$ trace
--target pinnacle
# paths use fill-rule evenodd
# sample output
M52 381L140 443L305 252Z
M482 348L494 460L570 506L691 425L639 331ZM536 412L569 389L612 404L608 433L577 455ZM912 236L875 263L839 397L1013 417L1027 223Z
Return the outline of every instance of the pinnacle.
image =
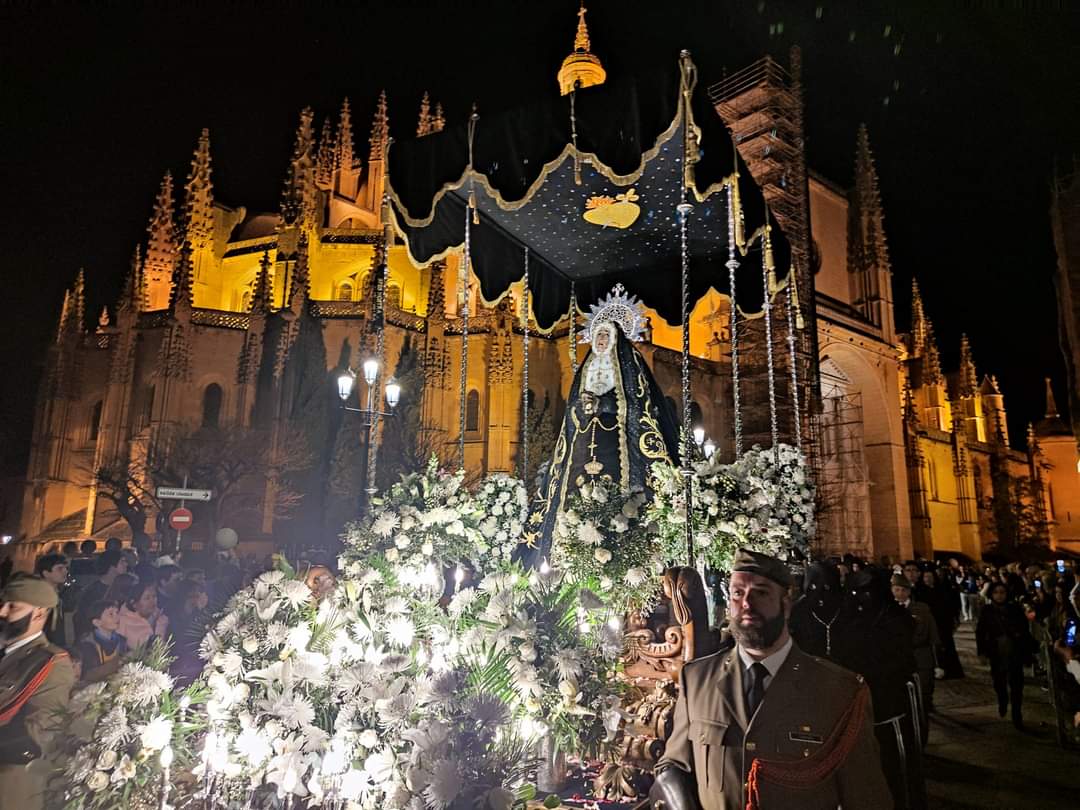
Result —
M189 311L193 305L192 295L193 277L194 268L192 260L192 247L190 242L186 240L179 249L179 259L175 265L170 302L170 309L174 312Z
M259 269L256 276L251 299L251 313L256 314L265 314L270 310L272 290L270 274L272 265L268 250L265 250L260 262Z
M193 249L205 248L213 237L213 189L211 177L212 172L208 129L203 128L192 161L185 188L184 217L185 239L190 242Z
M301 233L298 243L297 256L291 285L289 301L290 307L298 316L309 296L308 238L306 233Z
M968 338L966 334L962 334L961 338L959 372L959 393L961 397L972 397L978 392L978 380L976 368L972 355Z
M389 139L389 121L386 91L382 90L380 94L373 119L370 141L370 160L383 160L384 151Z
M416 133L418 137L426 136L432 132L432 120L430 98L429 93L425 91L421 100L418 121L417 131Z
M1045 377L1045 396L1046 402L1045 419L1052 419L1060 417L1052 387L1052 381L1050 377Z
M574 48L575 52L588 53L590 49L590 41L587 26L585 19L586 9L582 0L578 14L579 19L575 39Z
M355 160L349 99L347 97L343 99L335 140L336 150L334 168L341 171L347 171L355 168L356 160Z
M285 181L281 209L282 218L286 226L293 226L299 224L309 227L315 227L317 208L316 170L313 153L315 148L312 124L314 115L310 107L305 107L300 114L300 119L295 138L294 149Z
M325 117L323 123L318 148L316 163L316 182L320 185L330 185L336 159L337 147L333 135L333 129L330 117Z

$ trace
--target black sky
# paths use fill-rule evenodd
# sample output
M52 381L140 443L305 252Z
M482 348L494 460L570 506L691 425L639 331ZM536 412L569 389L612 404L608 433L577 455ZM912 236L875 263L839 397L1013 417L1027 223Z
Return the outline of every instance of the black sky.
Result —
M113 300L135 243L143 240L153 198L166 168L183 180L200 128L210 127L215 197L228 204L275 211L300 107L335 116L343 95L352 99L361 155L377 91L387 88L394 135L411 136L422 91L443 102L450 120L460 120L475 99L483 112L556 91L554 73L572 44L577 0L488 3L266 3L6 4L0 9L1 213L3 308L0 323L0 466L18 473L23 468L38 372L56 321L64 288L84 266L91 291L88 321ZM710 2L591 0L588 17L594 48L611 74L639 73L674 60L680 48L690 48L707 84L769 52L785 61L793 44L803 47L809 161L813 169L845 187L851 183L856 125L867 122L881 180L894 271L898 325L907 327L910 278L918 276L948 371L956 365L960 332L969 333L980 372L996 373L1003 387L1015 437L1042 411L1042 376L1054 375L1060 404L1065 402L1052 279L1055 258L1047 210L1055 164L1067 170L1080 148L1080 14L1072 4L1003 2Z

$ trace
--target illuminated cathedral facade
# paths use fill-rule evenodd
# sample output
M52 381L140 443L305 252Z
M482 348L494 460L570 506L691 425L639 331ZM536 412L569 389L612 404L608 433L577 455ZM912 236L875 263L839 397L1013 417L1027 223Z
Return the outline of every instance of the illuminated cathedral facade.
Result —
M385 224L384 201L389 115L385 94L377 102L366 155L357 150L349 102L316 136L311 110L302 111L279 212L255 212L214 198L210 134L203 130L182 189L166 173L153 206L146 242L136 249L119 299L88 329L83 274L66 295L41 387L23 501L19 541L28 555L63 541L162 534L161 503L152 497L151 460L167 452L163 437L183 431L251 433L266 461L239 483L231 503L215 503L193 536L207 543L210 529L228 525L246 542L270 545L334 535L331 489L345 505L339 518L353 518L369 482L354 479L365 462L364 433L339 406L336 380L371 357L382 357L376 404L390 375L401 375L403 403L412 396L416 425L403 412L380 420L374 432L378 468L396 470L402 442L455 464L463 430L465 467L471 473L522 473L521 438L528 431L534 461L544 452L545 425L558 424L577 361L568 319L547 335L532 334L526 379L520 283L498 302L483 302L472 278L467 342L463 342L458 254L418 268ZM915 287L911 329L901 334L894 321L892 279L876 173L864 128L856 138L855 187L844 190L817 176L803 177L808 270L815 296L806 316L814 331L814 402L803 410L821 494L821 553L851 553L873 558L962 553L976 560L1002 540L1080 547L1080 487L1075 440L1048 395L1047 415L1016 448L1009 440L1003 395L992 376L979 374L966 339L957 373L943 374L927 309ZM693 308L691 331L693 418L729 458L733 452L731 351L727 299L711 291ZM679 400L681 329L651 313L642 352L672 402ZM279 509L292 458L291 433L308 435L305 508ZM415 135L423 138L444 128L443 111L424 96ZM743 152L756 176L771 166ZM754 147L729 120L741 151ZM530 402L529 425L522 426L523 402ZM467 375L461 380L463 347L468 352Z

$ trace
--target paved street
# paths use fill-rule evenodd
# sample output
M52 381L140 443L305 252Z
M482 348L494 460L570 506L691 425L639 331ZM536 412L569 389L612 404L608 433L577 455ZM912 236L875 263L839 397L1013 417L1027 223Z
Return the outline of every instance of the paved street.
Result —
M931 808L961 809L1063 808L1080 806L1080 752L1065 751L1057 746L1053 714L1046 693L1030 678L1025 690L1024 713L1027 732L1016 731L1008 719L1000 719L987 665L975 656L973 626L965 623L957 633L957 644L967 678L960 680L938 681L935 696L937 711L932 717L927 759L928 790Z

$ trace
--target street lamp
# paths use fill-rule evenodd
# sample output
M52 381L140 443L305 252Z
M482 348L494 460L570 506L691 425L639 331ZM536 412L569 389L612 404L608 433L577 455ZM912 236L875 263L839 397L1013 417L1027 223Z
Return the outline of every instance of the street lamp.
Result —
M714 454L716 450L716 446L712 439L707 439L703 445L703 451L706 459L710 459Z
M697 445L701 447L705 439L705 430L703 426L699 425L694 427L692 431L694 440Z
M373 462L374 428L377 417L392 417L400 400L401 386L392 380L386 383L385 392L387 411L378 410L376 406L376 384L379 374L379 362L374 359L367 359L362 366L362 372L367 388L366 408L352 407L346 404L352 392L357 374L349 367L337 377L337 389L343 410L360 414L362 426L366 428L365 439L364 490L369 497L375 492L372 470Z

